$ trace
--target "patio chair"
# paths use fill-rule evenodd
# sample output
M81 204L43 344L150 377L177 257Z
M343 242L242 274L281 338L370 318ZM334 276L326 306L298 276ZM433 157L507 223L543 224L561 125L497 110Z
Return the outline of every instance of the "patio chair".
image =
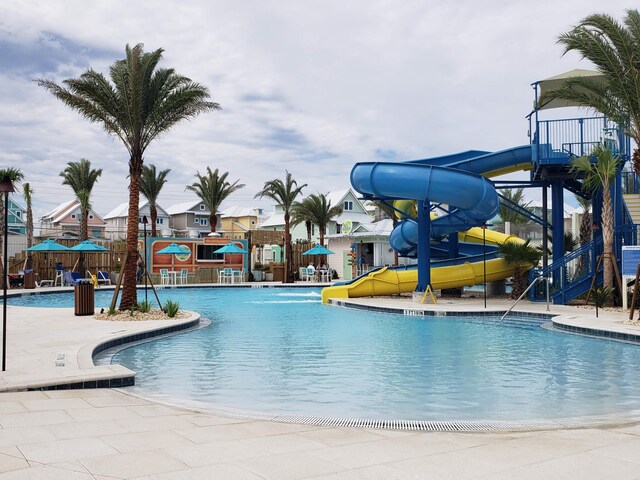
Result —
M64 281L64 285L73 286L77 285L82 278L82 277L79 272L64 271L63 274Z
M177 277L177 282L178 282L183 285L187 284L188 278L188 269L184 268L183 267Z
M314 280L314 276L315 270L313 270L309 268L302 268L302 276L301 280L304 281L312 281Z
M103 283L107 285L112 285L111 280L109 275L108 272L104 271L98 271L97 274L97 278L98 284Z
M58 262L55 267L56 269L56 276L53 285L56 286L60 283L60 287L64 285L64 268L62 264Z
M170 278L169 274L168 269L160 269L160 275L161 285L169 285L170 283Z

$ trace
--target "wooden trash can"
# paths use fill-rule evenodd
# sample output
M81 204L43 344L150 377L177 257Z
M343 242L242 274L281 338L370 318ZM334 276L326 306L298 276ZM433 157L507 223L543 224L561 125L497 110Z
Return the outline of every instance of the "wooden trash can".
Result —
M77 284L74 289L74 304L75 310L74 312L76 316L90 315L94 315L94 285L89 281L84 281L84 282Z
M25 270L24 274L23 275L23 288L28 289L34 289L36 288L35 279L35 275L32 270Z

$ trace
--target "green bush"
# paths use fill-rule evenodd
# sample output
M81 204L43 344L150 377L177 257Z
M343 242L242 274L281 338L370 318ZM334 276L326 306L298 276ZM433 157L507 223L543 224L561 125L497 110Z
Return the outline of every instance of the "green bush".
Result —
M593 300L595 304L599 307L605 306L607 302L613 293L613 289L605 287L598 287L594 292L593 296Z
M178 313L180 305L179 302L175 302L171 300L167 300L165 304L164 310L168 317L173 318Z
M110 306L108 310L108 315L111 316L116 314L117 310L115 306Z
M146 301L145 301L138 302L137 307L137 309L142 313L146 313L150 311L151 307L151 306L150 302Z

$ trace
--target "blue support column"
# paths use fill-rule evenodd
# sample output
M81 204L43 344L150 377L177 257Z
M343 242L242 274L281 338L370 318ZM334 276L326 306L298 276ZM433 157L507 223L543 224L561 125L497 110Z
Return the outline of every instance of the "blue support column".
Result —
M416 289L417 292L425 292L430 283L430 259L431 255L430 248L430 202L427 200L423 202L418 202L418 244L417 248L418 254L418 283Z
M555 262L561 260L564 255L564 216L563 211L564 207L563 194L563 180L554 180L551 185L552 192L552 261Z
M613 202L614 216L614 228L622 226L625 222L624 213L622 191L622 176L621 172L622 168L622 163L617 170L614 185L612 186L611 197ZM623 236L614 236L614 254L617 260L621 260L622 244L621 240Z
M448 258L452 259L453 258L457 258L459 255L459 243L458 232L453 232L448 235Z

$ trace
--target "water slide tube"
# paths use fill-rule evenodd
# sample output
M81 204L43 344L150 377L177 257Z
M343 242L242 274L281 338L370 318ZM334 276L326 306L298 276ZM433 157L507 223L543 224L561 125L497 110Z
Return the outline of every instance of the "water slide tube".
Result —
M492 176L530 168L531 151L529 145L493 153L477 151L403 163L386 163L368 162L356 164L351 173L351 183L356 190L365 195L388 199L423 200L449 204L450 214L435 218L431 223L431 237L436 241L450 233L463 230L459 235L462 251L465 242L478 243L483 242L483 231L479 228L472 228L483 224L497 213L499 206L498 196L491 182L479 175ZM325 288L322 292L322 301L327 302L329 298L344 298L379 295L390 295L414 291L417 284L417 269L404 267L386 267L368 273L351 281ZM483 282L485 273L483 258L462 258L452 264L431 269L431 284L435 289L471 286ZM417 223L408 217L395 228L390 238L390 245L402 255L415 256L417 241ZM486 263L486 281L500 280L512 276L514 270L501 259L493 255ZM499 245L508 241L523 241L515 237L489 231L484 231L486 245Z

